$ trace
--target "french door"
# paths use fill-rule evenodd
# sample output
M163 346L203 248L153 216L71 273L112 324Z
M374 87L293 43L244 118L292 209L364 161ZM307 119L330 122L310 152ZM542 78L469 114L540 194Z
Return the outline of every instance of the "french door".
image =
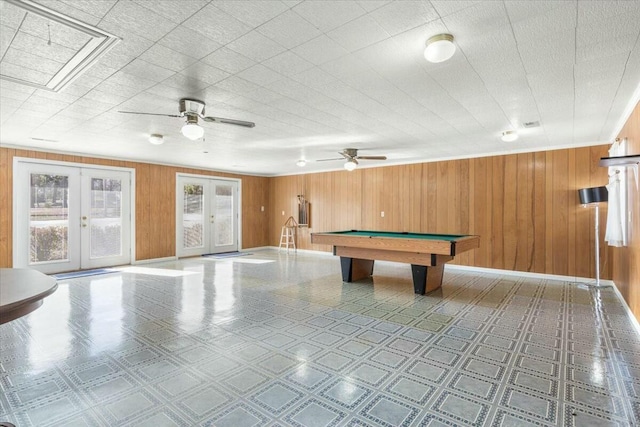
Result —
M131 262L131 173L123 170L99 169L23 161L17 161L16 166L16 178L14 182L15 207L14 214L14 267L29 267L48 274L60 272L127 264Z
M239 190L238 181L232 180L213 179L186 175L177 175L176 203L177 233L176 237L177 247L176 253L180 257L236 251L239 249Z

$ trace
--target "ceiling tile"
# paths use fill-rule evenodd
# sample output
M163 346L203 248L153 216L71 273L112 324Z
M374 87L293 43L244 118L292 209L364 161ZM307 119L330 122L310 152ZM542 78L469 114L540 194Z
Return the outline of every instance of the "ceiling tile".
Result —
M197 62L181 71L180 74L206 83L209 85L216 83L230 76L230 74L224 71L201 62Z
M481 1L461 0L431 0L430 2L436 10L441 18L452 14L464 9L466 9L477 5Z
M526 0L518 0L514 1L512 0L504 3L507 10L508 17L512 24L524 20L534 19L539 16L543 16L553 14L554 9L560 8L564 8L563 2L552 2L546 1L538 2L534 2Z
M140 59L155 65L174 72L179 72L198 61L195 58L185 55L167 47L165 47L159 44L155 44L140 56Z
M5 28L14 30L18 29L26 14L26 11L22 8L16 7L13 5L3 1L0 5L0 24Z
M65 0L61 1L57 0L38 0L39 4L64 15L95 26L113 6L117 0L96 1L92 2L89 1L79 2L71 0Z
M23 32L18 32L13 40L12 39L11 47L20 51L24 52L44 58L48 58L60 63L63 64L67 62L75 55L76 51L67 47L57 44L48 45L46 40L28 34Z
M439 19L439 15L429 2L404 1L390 3L374 11L370 15L389 35L396 35L434 20Z
M221 44L208 38L200 33L180 25L166 35L157 42L159 44L187 56L200 59L208 55L222 46Z
M459 34L480 34L493 31L499 28L509 25L509 21L503 2L482 2L441 18L450 32L455 38Z
M586 45L604 41L610 39L615 39L627 36L637 37L640 32L640 25L637 24L640 19L640 7L636 8L635 13L631 12L614 16L602 17L597 20L587 19L583 19L577 28L576 36L579 45ZM630 2L638 4L638 2Z
M216 87L238 95L243 95L247 93L252 92L258 89L259 87L258 85L236 76L232 76L214 85Z
M371 69L366 62L354 56L344 56L342 57L328 62L320 66L323 70L336 77L344 79L353 76L363 75L369 73L373 74Z
M176 26L176 24L156 13L133 2L120 2L115 4L104 17L104 21L114 23L129 33L133 33L150 40L156 41L162 38L165 34Z
M9 27L0 26L0 58L2 58L9 47L13 39L15 34L15 30Z
M152 11L175 23L179 24L204 7L210 0L165 0L152 2L148 0L134 0L135 3Z
M182 24L182 25L203 35L214 41L224 45L249 32L252 28L239 21L230 15L217 8L211 3L205 7ZM197 39L192 42L196 43Z
M387 4L391 3L393 1L391 0L357 0L356 3L358 3L362 8L368 12L371 12L382 7Z
M118 105L126 101L129 97L117 93L113 93L105 92L95 89L88 92L83 98L90 100L95 100L107 103L114 105Z
M31 69L26 68L22 65L16 65L6 61L3 61L0 65L0 74L10 77L32 82L43 86L47 84L51 77L51 73L46 73Z
M315 67L299 73L291 77L294 80L304 85L318 89L322 88L327 84L337 79L325 71L318 67Z
M154 82L159 82L164 80L173 75L175 72L166 68L161 67L140 59L136 59L121 69L122 71Z
M155 42L151 40L133 33L113 22L105 21L101 23L100 28L122 39L100 60L104 61L109 55L120 55L132 57L137 57L152 46ZM116 66L122 66L126 64L119 64ZM111 66L115 66L108 62L106 62Z
M303 59L291 51L286 51L261 63L265 66L281 74L290 76L295 75L314 67L313 64Z
M637 39L637 35L629 35L615 38L608 38L600 42L597 42L589 45L581 44L578 45L576 51L576 63L584 62L596 59L603 59L620 54L624 54L629 55L636 43Z
M77 51L81 49L92 37L85 33L65 25L58 23L37 15L29 13L20 27L20 31L42 40L49 47L54 44L62 46Z
M310 1L302 2L292 10L323 32L326 32L336 28L365 14L366 12L358 3L346 0L324 0L322 1Z
M335 41L324 35L322 35L291 50L308 61L316 65L320 65L327 62L348 54L348 51Z
M280 45L290 49L300 45L322 34L317 28L292 11L290 10L281 14L270 21L257 28L258 32L274 41Z
M348 51L352 52L391 37L370 15L366 15L328 33L328 36Z
M37 71L45 75L46 77L45 83L61 69L64 64L48 58L39 56L33 55L28 52L18 50L13 48L9 48L4 56L0 65L11 64L18 70L21 68ZM13 75L5 71L1 74L17 78L24 78L19 71Z
M231 0L217 0L214 5L240 21L252 27L257 27L271 20L289 9L289 6L279 1L261 1L255 2Z
M283 79L284 77L280 74L260 64L258 64L241 72L237 74L237 76L251 82L261 86L266 86L276 81Z
M286 49L282 46L269 38L256 31L252 31L228 44L226 47L240 54L257 62L263 61L284 52Z
M536 42L549 46L554 46L556 42L560 41L570 33L575 33L572 37L575 40L576 16L575 4L567 2L557 2L557 7L548 7L542 14L529 16L512 23L512 28L518 43L526 43L530 45ZM553 44L549 42L553 40Z
M202 62L233 74L237 73L254 65L256 62L230 49L224 47L219 49L202 59Z

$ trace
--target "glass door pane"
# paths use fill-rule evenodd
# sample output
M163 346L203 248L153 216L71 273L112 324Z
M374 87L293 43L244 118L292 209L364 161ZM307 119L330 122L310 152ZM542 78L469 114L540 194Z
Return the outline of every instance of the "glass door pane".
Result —
M81 195L82 200L81 219L81 261L82 269L129 264L131 259L130 238L131 234L130 195L130 186L131 176L129 172L116 170L82 168L81 172L82 176Z
M190 176L182 176L178 174L176 180L176 255L179 257L203 255L209 252L209 208L208 204L209 194L209 180Z
M211 235L210 239L211 243L210 252L215 253L238 251L238 183L234 181L218 180L211 180L211 195L210 201L211 211Z
M233 212L233 187L230 185L215 185L214 210L214 238L215 246L223 246L232 245L234 241Z
M183 185L183 213L182 217L183 239L183 249L203 248L205 244L204 239L204 229L205 225L204 220L205 216L204 207L204 185L189 183Z
M80 269L80 174L78 168L54 164L17 161L14 171L14 202L13 223L16 236L13 240L13 268L32 268L47 274Z
M30 173L29 231L29 265L69 260L69 176L60 174Z
M115 256L119 256L123 254L122 239L122 181L118 179L104 178L90 178L91 182L90 189L90 215L88 219L90 230L90 257L95 258Z

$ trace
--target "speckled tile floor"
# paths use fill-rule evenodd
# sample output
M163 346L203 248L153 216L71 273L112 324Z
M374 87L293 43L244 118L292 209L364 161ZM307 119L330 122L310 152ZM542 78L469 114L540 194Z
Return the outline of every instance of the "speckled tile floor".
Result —
M414 295L408 265L377 262L374 280L342 285L338 259L332 256L264 250L245 257L226 259L196 258L131 268L115 273L60 281L59 289L34 313L0 327L0 419L20 426L235 426L640 426L640 337L611 289L595 290L567 282L446 270L443 289L424 296Z

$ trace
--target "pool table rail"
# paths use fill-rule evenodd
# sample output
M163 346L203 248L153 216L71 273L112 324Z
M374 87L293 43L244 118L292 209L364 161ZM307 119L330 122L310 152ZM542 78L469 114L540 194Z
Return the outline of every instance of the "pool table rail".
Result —
M370 237L364 236L355 236L347 234L331 233L312 233L311 240L313 244L324 244L336 246L364 248L403 252L420 254L432 254L453 256L471 249L479 248L480 244L479 236L465 236L457 238L455 241L448 241L425 239L419 239L377 236Z
M312 244L324 244L333 246L333 254L340 257L343 282L351 282L370 277L373 273L373 269L375 260L380 260L405 263L411 264L414 289L415 294L423 294L440 288L442 284L445 264L453 259L457 255L480 246L480 236L431 234L425 233L383 232L351 230L339 232L311 233L311 240Z

